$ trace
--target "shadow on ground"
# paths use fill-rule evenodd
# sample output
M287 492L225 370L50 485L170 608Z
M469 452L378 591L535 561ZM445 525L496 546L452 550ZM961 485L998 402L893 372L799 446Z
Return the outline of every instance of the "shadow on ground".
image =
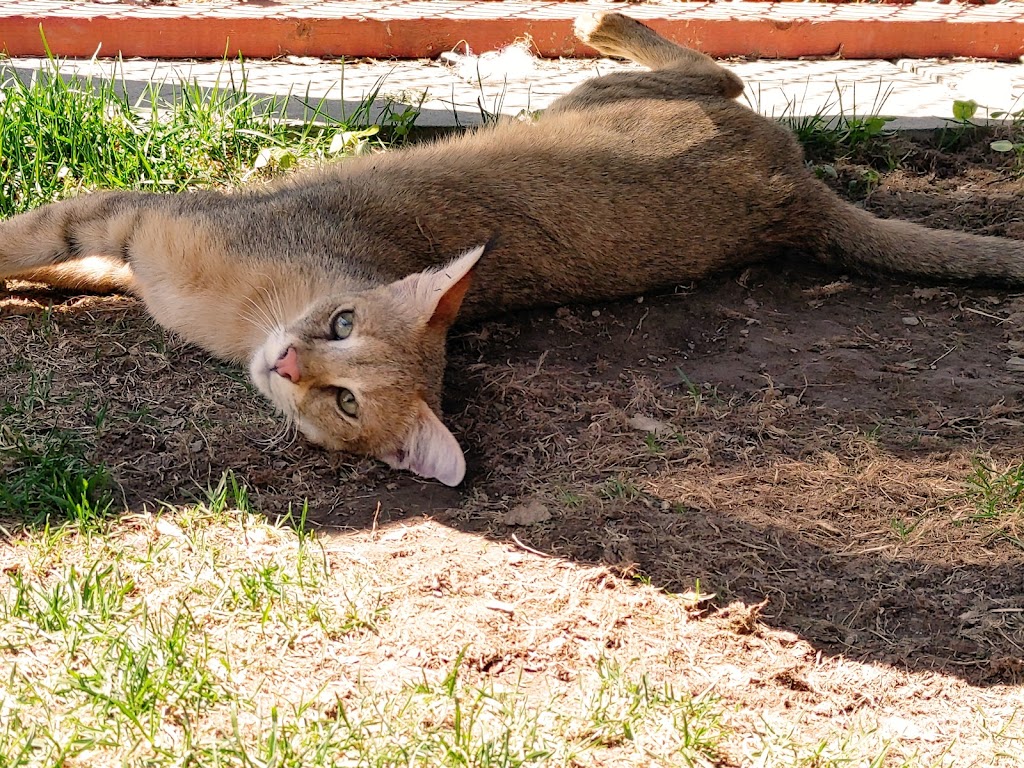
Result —
M624 577L639 577L668 592L714 591L710 612L737 600L756 607L761 622L803 637L820 652L916 671L940 669L977 686L1024 680L1024 557L1020 497L1005 499L1015 513L983 515L972 476L993 479L1023 461L1024 375L1010 361L1024 350L1024 296L1002 287L957 288L857 277L791 263L721 276L669 295L600 306L539 311L461 331L452 338L446 410L470 460L467 482L454 490L296 442L274 441L277 422L240 373L166 337L145 318L137 301L118 298L55 297L23 290L2 298L0 348L7 424L38 436L53 427L76 431L88 442L95 460L111 468L128 509L188 501L229 470L251 485L260 510L274 517L308 504L311 523L344 531L429 516L452 527L575 561L605 564ZM971 171L938 186L933 172L900 182L899 172L868 204L912 212L919 219L1019 237L1021 181L1013 178L998 186ZM550 517L530 525L509 526L508 512L535 501ZM982 222L965 214L966 199L988 217Z

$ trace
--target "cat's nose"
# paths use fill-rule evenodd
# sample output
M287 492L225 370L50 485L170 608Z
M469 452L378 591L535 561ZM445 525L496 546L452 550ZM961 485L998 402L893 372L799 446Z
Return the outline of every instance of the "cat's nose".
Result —
M295 348L290 346L277 360L273 370L283 377L289 380L293 383L297 383L300 379L301 375L299 370L298 357Z

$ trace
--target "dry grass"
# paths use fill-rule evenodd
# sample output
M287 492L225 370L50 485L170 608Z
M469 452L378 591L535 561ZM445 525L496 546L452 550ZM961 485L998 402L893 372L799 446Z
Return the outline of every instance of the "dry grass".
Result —
M18 284L0 299L0 613L0 766L89 765L428 765L1015 766L1024 750L1024 553L1021 546L1024 387L1008 360L1024 349L1024 298L1003 288L947 288L809 272L801 268L750 269L638 302L528 314L464 331L453 338L446 410L469 456L468 482L456 491L277 437L280 426L240 373L163 334L129 298L52 296ZM985 165L950 176L897 174L867 206L1007 234L1018 231L1021 183Z
M845 765L1014 765L1024 734L1016 715L1022 695L1004 687L979 691L947 675L900 672L819 653L796 633L767 629L757 607L734 602L715 609L702 598L680 597L615 575L604 567L575 564L417 519L375 530L315 535L287 525L271 525L248 509L244 491L228 480L203 505L124 516L95 532L71 528L23 533L6 541L2 565L8 584L1 596L5 724L0 743L11 765L51 765L63 754L69 765L241 765ZM969 711L956 706L965 694L972 701Z

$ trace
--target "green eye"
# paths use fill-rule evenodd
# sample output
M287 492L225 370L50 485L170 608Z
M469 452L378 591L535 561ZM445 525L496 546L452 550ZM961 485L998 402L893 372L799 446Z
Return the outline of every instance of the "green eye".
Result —
M332 339L339 340L347 338L352 333L354 322L354 312L350 310L346 310L337 313L334 317L331 324L331 329Z
M338 406L342 412L351 417L358 418L359 406L355 396L352 391L346 388L339 388L336 395Z

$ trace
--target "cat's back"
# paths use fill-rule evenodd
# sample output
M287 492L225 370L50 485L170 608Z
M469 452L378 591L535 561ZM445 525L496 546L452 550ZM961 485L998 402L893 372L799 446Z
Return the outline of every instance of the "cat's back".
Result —
M342 207L362 204L403 209L437 208L491 213L517 201L538 200L564 218L566 205L586 216L586 201L645 188L648 194L665 197L665 204L692 193L694 179L707 179L728 187L735 185L767 184L769 176L802 168L802 154L789 132L733 101L717 98L659 101L647 99L625 100L542 116L535 122L511 121L389 152L343 160L286 182L282 190L321 201L336 199Z

